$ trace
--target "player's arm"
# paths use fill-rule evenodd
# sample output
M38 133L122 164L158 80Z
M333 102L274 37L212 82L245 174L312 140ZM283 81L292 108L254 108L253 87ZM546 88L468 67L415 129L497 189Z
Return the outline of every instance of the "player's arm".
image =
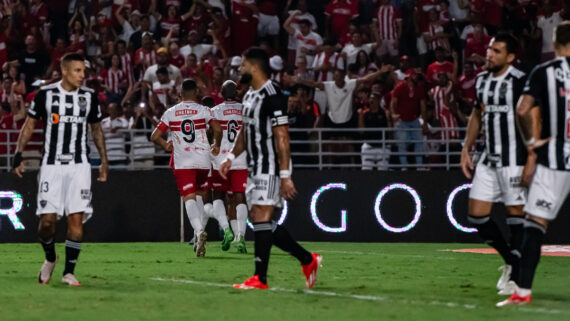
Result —
M295 35L295 31L296 31L291 25L296 16L300 14L300 11L296 10L285 20L285 21L283 25L284 30L290 35L293 36Z
M525 94L520 97L517 105L516 124L523 140L527 148L527 160L521 175L521 186L525 187L529 187L536 169L537 156L535 149L542 146L548 142L551 138L542 139L540 138L541 132L541 119L540 108L536 105L534 97L531 95Z
M170 152L172 151L172 141L167 142L163 137L164 136L166 132L160 129L161 126L157 126L151 135L151 141L156 144L163 148L165 151Z
M289 168L290 164L291 156L290 148L289 127L288 125L282 125L280 126L273 127L273 133L276 145L277 152L278 156L281 182L281 190L282 196L286 199L290 199L294 198L297 193L291 178L291 169Z
M30 117L26 117L25 123L20 131L17 143L16 153L13 159L12 172L18 176L18 177L22 178L22 174L25 170L24 166L22 162L23 160L22 153L27 145L32 135L35 128L36 119Z
M468 122L464 144L461 153L461 164L462 170L465 176L469 179L472 177L471 171L475 168L474 167L471 157L469 153L471 150L480 132L481 128L481 105L476 105L473 109L470 117Z
M213 143L211 147L211 149L212 155L216 156L219 154L221 142L222 140L223 130L221 126L217 120L212 118L209 124L213 132Z
M292 78L297 81L298 85L299 84L313 88L317 88L320 90L324 90L325 87L324 84L325 83L306 80L296 78Z
M101 182L106 182L107 180L108 166L108 162L104 134L102 130L101 124L100 122L91 123L91 128L92 132L93 140L100 156L101 164L99 170L99 176L97 180Z

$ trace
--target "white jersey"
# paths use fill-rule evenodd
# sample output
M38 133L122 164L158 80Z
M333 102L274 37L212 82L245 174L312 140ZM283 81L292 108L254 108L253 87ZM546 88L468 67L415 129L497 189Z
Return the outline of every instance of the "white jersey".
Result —
M213 117L218 120L223 130L223 134L221 143L220 152L212 161L213 168L217 170L222 162L226 159L227 155L233 147L239 133L242 128L242 116L243 104L236 102L226 101L212 108ZM233 160L231 170L247 169L247 152L243 152Z
M157 126L158 129L165 133L170 130L173 143L173 157L171 165L174 169L210 169L210 145L206 133L208 125L213 118L212 114L209 108L192 101L184 101L168 109L162 117L160 122Z

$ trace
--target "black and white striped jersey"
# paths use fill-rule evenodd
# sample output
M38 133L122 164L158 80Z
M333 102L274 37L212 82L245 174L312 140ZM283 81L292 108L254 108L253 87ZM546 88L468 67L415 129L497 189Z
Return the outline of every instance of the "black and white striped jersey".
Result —
M495 78L492 73L487 71L480 73L477 77L476 83L477 107L482 109L482 124L485 142L485 148L482 157L484 164L495 167L518 166L523 166L526 161L526 150L515 124L516 106L523 89L526 77L522 71L510 66L505 73Z
M534 97L536 105L540 107L542 123L541 138L551 138L549 142L537 150L537 162L553 170L570 170L570 57L560 57L539 65L533 69L525 86L523 94L530 95Z
M86 142L87 138L87 123L93 123L100 122L102 116L96 93L91 89L82 86L71 93L62 88L61 81L44 87L37 92L28 112L29 117L36 119L42 119L44 124L44 144L42 165L50 165L88 162Z
M287 102L287 97L283 95L280 88L269 79L262 87L257 90L250 89L245 95L242 102L243 106L243 122L245 125L245 135L248 164L252 171L252 175L266 174L275 175L279 175L279 166L276 146L274 142L272 129L277 126L288 125Z

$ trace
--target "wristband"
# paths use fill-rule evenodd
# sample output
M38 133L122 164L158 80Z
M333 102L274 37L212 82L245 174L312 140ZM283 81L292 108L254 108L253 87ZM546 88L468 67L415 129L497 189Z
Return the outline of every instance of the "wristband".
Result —
M21 152L17 152L14 156L13 160L12 169L18 168L22 162L23 160L22 154Z
M226 157L226 159L227 159L231 161L232 161L234 160L236 156L232 153L228 153Z
M288 170L280 170L279 175L281 179L288 178L290 178L291 174L292 173Z
M533 145L536 141L536 140L533 136L532 138L526 141L525 140L525 144L526 146Z

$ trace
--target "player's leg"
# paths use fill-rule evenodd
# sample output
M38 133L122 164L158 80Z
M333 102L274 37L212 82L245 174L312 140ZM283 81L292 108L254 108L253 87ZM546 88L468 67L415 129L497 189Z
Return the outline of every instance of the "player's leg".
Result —
M239 253L247 253L245 241L245 236L247 225L248 209L247 209L245 193L243 192L234 192L232 194L231 205L235 208L237 225L236 236L237 242L238 244L236 246Z
M225 198L226 210L227 218L229 222L231 228L234 234L234 239L231 243L237 243L237 216L236 211L235 204L233 204L233 192L229 191L225 193Z
M488 167L480 162L477 166L469 197L468 210L468 220L473 227L477 228L478 233L483 240L497 251L505 261L506 265L501 268L503 272L497 284L497 288L501 290L505 287L510 278L512 266L516 258L511 252L511 249L505 237L494 220L490 215L493 203L501 201L501 197L502 193L497 176L496 169Z
M214 190L213 195L214 200L213 203L214 211L214 215L220 227L224 232L223 240L221 246L223 251L227 251L230 247L234 237L233 231L229 228L229 223L226 214L226 210L225 205L223 199L225 199L225 191L218 190Z
M196 201L199 211L200 209L202 225L206 227L209 219L214 217L213 212L213 208L211 194L211 190L210 185L205 185L196 191Z
M45 260L41 268L38 278L38 282L44 284L48 284L51 278L56 262L57 258L55 250L55 237L57 218L57 214L41 214L38 230L39 239L42 245L45 255Z
M63 274L62 282L74 286L79 286L81 285L74 276L75 269L81 249L81 243L83 239L83 212L69 214L67 217L67 224L68 222L65 246L66 250L65 268Z
M198 206L196 194L197 188L200 185L197 177L200 170L192 169L181 169L179 170L174 170L174 175L180 194L183 199L188 217L196 237L195 242L195 248L197 256L201 257L205 255L205 244L207 237L202 221L202 212Z

